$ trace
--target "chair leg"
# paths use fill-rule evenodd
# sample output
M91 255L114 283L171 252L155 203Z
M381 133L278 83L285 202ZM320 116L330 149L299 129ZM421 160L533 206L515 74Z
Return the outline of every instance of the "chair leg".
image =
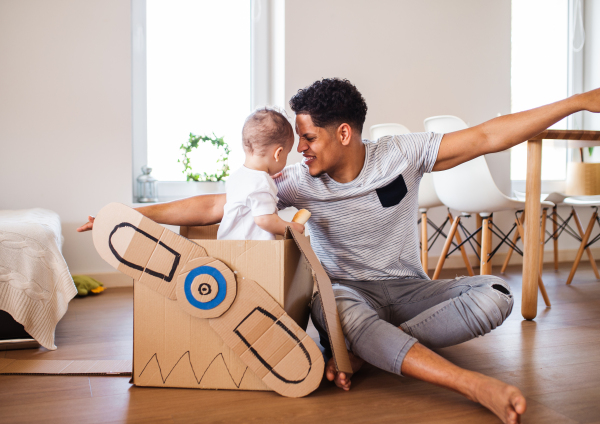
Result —
M491 215L488 219L489 234L488 241L487 251L488 255L492 252L493 248L493 242L492 244L493 236L492 229L493 215ZM491 275L492 273L492 259L488 258L486 262L486 275Z
M551 307L551 305L545 286L541 277L541 275L538 275L538 283L539 289L541 293L545 303L547 307Z
M428 273L428 247L427 224L427 213L422 211L421 216L421 240L422 238L421 247L421 260L423 268L426 274Z
M453 222L442 251L432 278L434 280L438 279L442 269L448 252L460 221L460 216L457 216Z
M470 276L474 276L474 273L471 264L470 264L466 250L464 246L461 246L460 249L463 260L467 269L468 275ZM455 237L458 245L462 244L462 240L459 232L457 228L455 233ZM451 213L449 212L448 211L448 216L451 222L455 221L454 220Z
M489 217L485 217L482 221L482 240L481 244L480 267L480 275L488 275L489 269L488 265L489 259L488 257L489 253L489 240L491 236Z
M538 275L538 287L541 293L545 303L547 307L550 307L551 305L545 286L541 277L541 275ZM523 241L525 240L524 238L525 232L524 234L524 229L521 221L516 219L517 229L519 234Z
M509 250L508 251L500 273L504 274L511 258L512 254L514 250L513 248L509 246ZM512 243L515 245L520 237L518 228L517 228L513 237ZM522 224L524 221L525 214L523 213L519 219Z
M556 234L558 229L557 216L558 216L557 211L557 207L556 204L553 208L553 242L554 264L554 269L556 273L558 270L558 237Z
M482 231L476 235L477 244L478 242L477 252L481 258L481 251L482 235ZM476 214L476 228L481 228L482 226L483 219L482 218L479 214Z
M600 275L594 258L593 256L590 248L586 248L586 252L590 261L591 266L594 272L596 279L600 279ZM580 219L575 209L573 207L573 216L579 233L582 238L584 234Z
M566 283L568 285L570 285L572 281L584 251L587 243L591 234L595 221L598 215L597 211L595 211L592 216L585 234L583 236L582 241L574 262L570 273Z
M547 212L547 208L543 208L541 221L540 238L540 242L539 265L539 275L541 276L543 272L544 249L545 245L545 234L546 230Z

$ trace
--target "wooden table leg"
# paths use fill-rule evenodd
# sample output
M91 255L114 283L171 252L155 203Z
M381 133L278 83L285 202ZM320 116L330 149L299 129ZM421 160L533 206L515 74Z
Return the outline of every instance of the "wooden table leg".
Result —
M550 307L551 305L545 286L542 280L541 275L538 275L538 286L547 307ZM520 220L516 220L517 227L518 233L521 237L523 240L525 232L523 228L523 226Z
M527 223L525 230L524 251L522 293L522 300L521 311L522 315L525 319L532 320L537 316L537 300L539 268L539 249L540 231L539 220L541 185L541 174L542 140L531 140L527 142L527 169L525 219Z

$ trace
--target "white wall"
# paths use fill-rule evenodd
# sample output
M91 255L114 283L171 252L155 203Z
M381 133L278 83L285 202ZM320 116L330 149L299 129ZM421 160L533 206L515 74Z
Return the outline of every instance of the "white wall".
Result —
M510 50L511 6L509 0L491 1L469 0L381 0L359 1L337 0L287 0L286 5L286 64L285 94L287 100L298 90L323 77L348 78L363 94L369 108L363 134L363 138L369 138L369 127L374 124L394 122L405 124L412 132L424 131L423 120L430 116L446 114L459 116L471 126L510 112ZM487 156L496 183L506 194L510 193L509 151ZM439 208L431 212L434 221L440 223L446 212ZM503 229L513 220L512 213L499 218ZM432 254L439 254L443 242L438 242Z
M287 0L286 8L286 98L290 98L297 90L323 77L344 77L354 83L365 98L369 108L363 136L367 137L370 125L387 122L401 122L413 131L423 131L423 119L433 115L453 114L461 117L472 126L510 111L510 1L452 0L375 0L367 1L329 0L325 2L317 0Z
M1 0L0 5L0 162L0 209L44 207L60 213L65 239L64 254L73 273L113 272L95 252L90 234L77 234L74 229L108 202L115 201L131 204L131 19L130 2L125 0ZM285 96L288 100L297 90L322 77L338 76L350 79L364 95L369 106L364 136L368 137L369 125L386 122L401 122L414 131L421 131L423 118L439 114L456 114L473 126L510 109L510 1L452 0L345 0L286 0L286 31ZM488 159L501 186L509 181L508 154L503 153ZM433 216L439 221L444 212L438 209Z
M90 233L80 234L74 230L85 221L88 214L94 214L104 205L112 201L131 203L131 59L130 2L122 0L83 1L75 0L1 0L0 8L0 209L13 209L41 207L56 211L61 217L65 239L64 254L73 273L114 271L95 252Z

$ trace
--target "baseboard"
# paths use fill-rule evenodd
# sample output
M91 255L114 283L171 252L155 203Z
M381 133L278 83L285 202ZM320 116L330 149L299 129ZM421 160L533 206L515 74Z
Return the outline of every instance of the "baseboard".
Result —
M465 267L461 254L457 251L445 260L443 269L464 269ZM559 250L558 255L559 263L572 263L576 256L578 249L566 249L564 250ZM492 259L492 266L502 266L508 253L506 252L497 252ZM523 257L513 252L509 265L523 265ZM428 270L434 270L439 260L439 256L429 256L428 261ZM554 255L552 250L544 252L544 263L554 263ZM475 253L468 256L470 262L473 267L479 267L479 261ZM600 248L590 248L595 259L600 257ZM589 261L587 256L584 252L582 259L584 263Z
M133 279L125 274L118 272L112 273L93 273L85 274L101 282L105 288L120 287L133 287Z
M85 274L103 283L105 287L133 287L133 279L119 272L107 273ZM459 252L455 252L453 255L447 258L444 264L444 269L464 269L465 267L462 257ZM573 262L577 253L577 249L559 250L559 262ZM507 254L506 252L499 253L495 254L492 260L492 266L500 266L503 264ZM428 270L434 271L440 256L429 256L428 261ZM520 265L523 263L521 255L513 253L509 265ZM553 251L545 251L544 258L544 263L553 263ZM479 267L479 260L475 254L468 255L470 263L474 267ZM600 248L591 248L592 253L595 258L600 258ZM582 262L588 262L587 254L583 255Z

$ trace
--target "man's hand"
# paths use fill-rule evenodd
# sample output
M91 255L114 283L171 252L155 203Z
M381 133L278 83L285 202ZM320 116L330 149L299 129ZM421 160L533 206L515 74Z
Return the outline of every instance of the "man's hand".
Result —
M223 216L224 208L226 201L226 195L223 193L219 194L213 194L201 195L166 203L161 203L135 208L134 209L147 217L160 224L181 226L211 225L220 222ZM78 233L93 230L94 216L88 216L88 222L77 229Z
M88 216L88 222L77 229L77 232L83 232L88 231L93 229L95 218L94 216Z

